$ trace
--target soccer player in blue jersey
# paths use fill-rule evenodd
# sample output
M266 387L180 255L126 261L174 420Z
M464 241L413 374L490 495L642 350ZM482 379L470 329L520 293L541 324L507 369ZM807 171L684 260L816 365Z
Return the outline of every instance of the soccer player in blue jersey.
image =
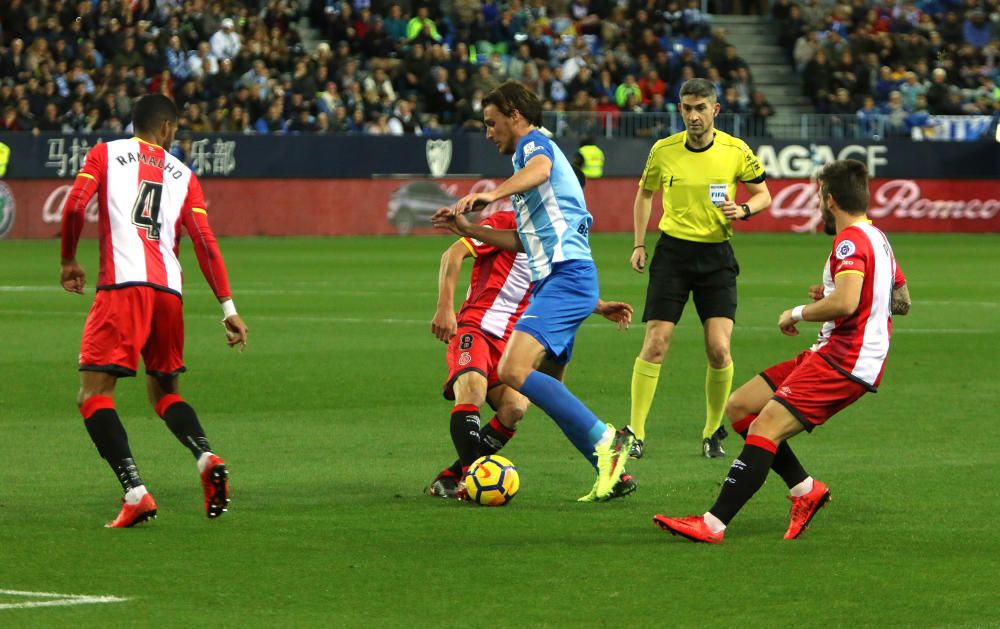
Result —
M487 137L504 154L512 155L515 174L491 191L466 195L452 208L441 208L432 219L436 225L504 249L527 253L533 285L531 303L516 324L498 367L501 381L522 393L551 417L578 450L599 472L591 492L579 500L586 502L606 501L623 493L615 491L635 436L603 422L570 392L562 381L579 325L593 312L626 324L631 318L631 305L600 300L597 275L588 240L592 217L587 210L581 186L571 165L560 149L540 131L542 106L538 98L522 84L509 80L488 94L482 102ZM509 195L512 199L517 221L517 230L490 229L470 223L463 215Z

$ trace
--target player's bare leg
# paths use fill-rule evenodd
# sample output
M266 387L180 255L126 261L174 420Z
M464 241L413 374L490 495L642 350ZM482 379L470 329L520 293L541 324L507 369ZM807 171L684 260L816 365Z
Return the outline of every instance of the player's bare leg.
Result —
M428 495L445 498L463 498L464 494L463 477L469 466L480 456L481 424L480 408L485 404L488 385L487 378L477 371L468 371L459 375L452 384L455 401L451 414L450 432L458 457L455 463L440 472L427 490Z
M802 431L804 427L786 407L774 401L769 401L751 426L744 447L730 469L716 503L702 516L691 516L680 518L673 518L660 515L654 516L654 522L673 534L683 536L694 541L717 543L722 541L725 529L733 518L762 486L773 461L779 444ZM820 508L821 504L813 509L812 515Z
M81 387L76 399L87 430L101 457L107 461L118 479L124 492L123 505L117 517L104 526L110 528L127 528L156 517L156 504L144 485L131 453L126 432L114 407L113 397L117 376L105 372L81 371Z
M634 364L631 382L631 399L629 428L637 437L630 453L631 458L639 459L644 455L645 425L655 394L663 361L667 355L675 328L675 322L652 320L646 322L645 334L642 348Z
M203 429L194 410L179 394L178 376L166 374L149 374L147 380L147 389L150 401L157 413L179 441L193 453L197 463L204 495L206 516L213 519L226 512L229 502L228 471L224 460L212 451Z
M784 440L778 446L770 469L781 476L790 492L789 498L792 502L791 516L791 524L785 538L790 539L797 538L806 528L817 510L829 500L829 491L825 484L812 478L804 469L791 448L788 441ZM761 376L757 375L734 392L727 404L726 412L736 433L745 438L748 436L749 430L760 412L773 396L771 385Z
M553 419L571 442L597 470L598 478L591 492L580 500L588 502L609 500L624 470L625 461L634 438L631 432L616 429L611 425L603 422L567 389L560 379L564 374L564 366L548 357L545 347L531 334L516 329L512 335L499 364L498 370L501 381L522 393Z
M721 442L728 435L722 424L725 406L731 390L734 369L730 351L731 337L734 323L732 319L724 317L710 317L703 322L705 347L708 361L705 384L706 416L703 432L702 453L706 458L720 458L726 456Z

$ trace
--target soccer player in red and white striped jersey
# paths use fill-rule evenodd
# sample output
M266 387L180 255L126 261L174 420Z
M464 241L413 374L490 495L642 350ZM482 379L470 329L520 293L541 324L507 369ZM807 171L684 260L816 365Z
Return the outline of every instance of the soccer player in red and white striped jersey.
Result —
M842 160L827 165L818 175L820 206L828 234L835 234L833 249L824 269L823 284L810 287L809 292L814 302L781 312L778 325L783 334L796 336L798 321L824 322L817 343L793 359L770 367L735 391L725 409L736 431L745 437L745 446L731 468L716 503L704 515L675 518L656 515L653 522L672 533L698 542L721 543L728 523L763 484L769 470L775 471L788 485L792 505L785 539L795 539L804 532L819 509L830 500L829 487L807 474L786 440L803 431L811 431L869 391L875 392L881 380L890 343L892 316L907 314L910 306L909 290L885 234L871 224L866 215L869 196L867 168L856 160Z
M454 401L449 429L459 458L435 478L429 489L429 495L449 498L459 496L459 486L466 470L480 456L497 452L511 439L528 405L527 398L499 381L497 367L515 323L528 305L531 280L525 253L504 250L471 238L461 237L442 254L438 283L439 295L437 308L431 326L432 333L440 340L448 344L447 359L449 374L444 387L444 398ZM470 283L465 300L456 316L454 309L455 288L463 261L470 257L474 258ZM515 229L517 219L512 211L499 211L483 220L482 225L495 229ZM485 426L481 425L480 408L488 400L497 413Z
M134 138L99 144L89 152L63 208L61 284L67 291L82 294L87 276L75 259L86 207L96 193L99 200L99 234L100 266L95 299L85 325L79 360L82 385L77 399L86 427L101 457L109 462L125 493L120 513L107 527L129 527L156 516L156 505L140 476L112 398L118 377L135 377L140 354L146 367L149 399L170 430L196 457L205 497L206 514L212 519L225 512L228 502L228 473L224 461L212 451L194 410L178 393L178 375L184 371L183 354L182 274L178 258L181 225L186 229L193 242L201 270L222 306L228 345L246 348L247 330L232 301L225 265L208 221L201 187L194 173L164 149L174 141L178 115L174 102L161 94L138 98L133 109Z

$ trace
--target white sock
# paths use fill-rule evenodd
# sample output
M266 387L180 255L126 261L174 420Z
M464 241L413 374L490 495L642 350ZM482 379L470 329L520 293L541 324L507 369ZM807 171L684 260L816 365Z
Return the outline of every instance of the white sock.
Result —
M723 531L727 528L725 524L715 516L709 512L706 512L703 517L704 521L713 533L718 533Z
M197 464L199 473L203 473L209 464L209 460L213 453L211 452L204 452L198 457Z
M124 499L127 504L133 505L138 504L142 497L148 493L148 492L144 485L140 485L129 490L125 493Z
M813 478L807 476L807 478L789 490L791 496L796 497L800 497L805 495L812 491L814 485Z
M595 448L603 447L611 443L612 439L614 438L615 432L612 428L606 427L604 434L598 440L595 444Z

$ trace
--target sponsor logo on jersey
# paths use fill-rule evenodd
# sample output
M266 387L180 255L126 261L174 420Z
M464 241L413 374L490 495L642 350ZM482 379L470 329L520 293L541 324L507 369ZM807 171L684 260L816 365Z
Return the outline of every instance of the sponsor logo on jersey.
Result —
M854 254L856 250L855 244L849 240L844 240L836 247L835 255L838 260L842 260Z
M538 145L533 141L527 143L524 147L523 152L525 157L529 156L533 153L541 149L542 147Z
M13 192L7 184L0 182L0 239L4 238L10 231L14 223L16 207Z

